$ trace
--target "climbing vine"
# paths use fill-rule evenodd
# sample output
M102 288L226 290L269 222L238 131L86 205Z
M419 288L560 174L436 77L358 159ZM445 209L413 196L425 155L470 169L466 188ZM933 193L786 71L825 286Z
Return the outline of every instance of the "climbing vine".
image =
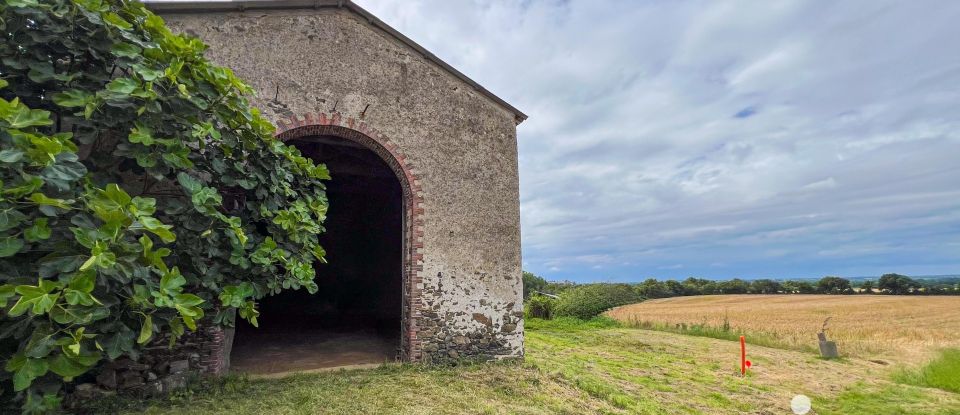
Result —
M206 46L198 39L172 34L163 21L136 2L119 0L0 0L0 185L0 355L4 360L0 389L22 403L24 412L41 412L57 407L70 382L105 361L125 356L136 358L142 345L163 340L171 343L201 321L230 326L234 313L256 325L256 299L288 289L317 290L312 264L325 258L318 241L327 207L323 183L329 172L273 137L274 128L244 97L253 92L227 68L215 66L203 57Z

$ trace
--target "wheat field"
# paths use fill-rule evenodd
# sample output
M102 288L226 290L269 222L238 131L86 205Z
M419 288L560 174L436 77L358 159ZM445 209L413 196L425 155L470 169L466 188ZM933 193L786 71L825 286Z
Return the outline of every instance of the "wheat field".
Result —
M802 350L817 350L817 336L826 318L830 317L826 332L829 339L837 342L841 355L872 359L883 359L906 364L919 364L933 357L941 348L960 347L960 297L932 297L865 295L846 296L824 295L713 295L659 299L615 308L607 313L611 317L633 326L678 331L705 331L713 333L728 333L732 336L745 334L749 343L752 336L785 347Z

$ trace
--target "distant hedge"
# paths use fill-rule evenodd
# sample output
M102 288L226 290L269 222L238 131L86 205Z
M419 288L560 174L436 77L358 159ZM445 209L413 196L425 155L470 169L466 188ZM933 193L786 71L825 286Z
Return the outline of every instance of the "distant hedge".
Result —
M561 294L554 307L554 315L559 317L566 316L588 319L599 315L610 308L642 301L642 297L628 284L590 284L575 287L565 291Z

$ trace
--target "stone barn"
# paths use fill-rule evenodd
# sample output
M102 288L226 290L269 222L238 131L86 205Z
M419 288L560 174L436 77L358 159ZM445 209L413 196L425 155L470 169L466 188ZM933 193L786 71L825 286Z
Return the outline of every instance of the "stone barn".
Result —
M211 374L232 370L264 374L391 361L433 362L461 358L493 359L523 356L522 292L516 127L527 116L351 1L338 0L281 0L277 1L176 1L147 3L175 31L197 36L210 45L207 56L217 64L229 67L258 91L253 103L277 126L278 137L329 168L333 179L327 185L330 205L323 245L328 251L329 264L316 264L318 293L288 292L262 300L260 328L238 321L236 329L206 328L194 338L191 366Z

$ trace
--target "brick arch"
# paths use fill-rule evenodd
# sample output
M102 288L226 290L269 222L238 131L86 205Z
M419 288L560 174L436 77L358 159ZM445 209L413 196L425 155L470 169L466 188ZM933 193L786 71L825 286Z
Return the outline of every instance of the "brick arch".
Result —
M403 197L403 306L401 318L401 359L407 361L419 361L422 357L421 340L418 336L418 321L421 316L421 310L423 258L423 193L420 182L410 162L391 139L362 121L358 121L351 117L344 119L339 112L326 113L320 112L280 119L277 123L276 137L285 142L290 140L315 136L335 136L363 146L377 154L394 172L401 185Z

